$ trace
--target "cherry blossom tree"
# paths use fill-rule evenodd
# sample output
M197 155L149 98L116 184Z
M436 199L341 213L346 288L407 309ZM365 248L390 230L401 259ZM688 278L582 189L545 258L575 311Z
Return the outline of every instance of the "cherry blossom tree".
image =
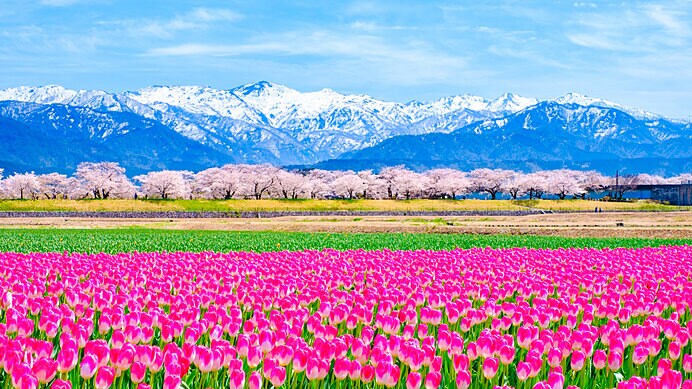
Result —
M277 170L274 175L274 180L272 184L272 187L275 193L280 197L287 199L298 199L307 189L307 180L303 175L296 172L291 172L284 170Z
M690 173L683 173L683 174L669 178L669 179L665 180L665 183L672 184L687 184L692 182L692 174Z
M240 181L246 183L246 195L259 200L264 196L269 194L276 177L277 172L280 168L267 164L261 165L237 165L236 167L240 175Z
M142 183L141 189L143 193L149 197L154 198L168 199L173 198L186 198L189 196L188 187L185 177L191 175L191 172L183 171L177 171L165 170L163 171L157 171L134 177L135 180Z
M270 197L297 199L301 197L328 198L335 195L347 198L377 199L447 198L472 191L485 192L494 200L500 192L509 194L513 200L527 194L529 199L540 198L548 192L562 199L571 196L585 198L588 193L609 190L612 198L622 198L624 193L640 184L673 184L692 182L692 174L687 173L668 178L646 174L618 176L617 184L614 177L607 177L595 171L582 171L563 169L525 174L502 169L477 169L469 173L453 169L435 169L420 174L402 166L388 167L375 174L371 170L359 171L330 171L315 169L304 171L289 171L270 165L256 165L240 164L209 168L195 174L185 171L155 171L134 178L142 184L142 192L151 197L164 198L184 198L230 199L235 197L260 199ZM84 162L79 165L73 177L53 173L37 176L32 173L16 174L3 180L0 168L0 182L5 196L23 198L94 198L99 199L131 197L135 192L135 188L125 174L125 169L112 162ZM32 176L40 183L35 191Z
M347 171L332 181L331 184L332 189L337 196L352 199L356 198L357 194L361 193L365 190L366 186L362 178L352 171Z
M512 172L509 178L504 182L502 186L501 191L510 195L512 200L516 200L519 196L524 194L524 189L523 180L524 174L520 172Z
M395 191L407 200L420 195L421 193L428 185L426 176L407 169L399 169L394 179L394 183Z
M556 195L559 199L564 200L569 195L573 195L577 196L582 194L585 190L580 179L581 172L567 169L560 169L547 172L547 188L549 193Z
M7 197L11 198L24 200L26 198L36 199L40 193L41 186L37 176L33 173L25 173L21 174L15 173L2 181L4 191Z
M399 174L401 170L405 170L402 164L401 166L389 167L385 167L380 171L379 176L383 183L383 187L386 192L388 198L393 199L397 198L398 194L396 190L396 178Z
M519 183L518 184L521 189L521 192L528 195L530 200L532 200L535 198L540 199L547 190L547 175L542 172L531 173L522 175L519 179Z
M395 167L389 167L382 169L379 175L383 187L387 194L387 198L394 199L398 198L401 196L408 199L417 195L427 187L426 177L418 173L416 173L402 166L397 166Z
M325 198L330 192L330 183L334 178L334 173L329 171L318 169L312 169L306 175L306 179L305 188L311 199Z
M639 174L638 176L638 180L640 184L645 185L651 185L662 184L666 183L667 180L663 177L659 175L643 174Z
M361 196L365 199L379 199L383 197L384 191L384 183L382 179L377 175L372 172L372 170L367 170L358 172L358 175L362 180L364 184L364 189Z
M502 189L508 180L510 180L514 172L510 170L481 168L483 169L477 169L470 172L470 177L474 187L481 192L486 192L491 195L491 199L495 200L497 195Z
M454 169L435 169L424 173L428 180L428 192L433 197L445 197L449 196L452 199L456 199L457 196L468 192L471 186L471 182L465 173Z
M57 173L50 173L48 174L40 175L38 178L40 185L40 192L48 199L66 198L69 196L71 189L78 186L79 184L76 178Z
M201 171L196 174L193 182L195 186L200 188L199 192L208 195L205 197L216 199L231 199L238 193L242 193L245 189L243 184L240 179L241 175L238 169L233 165L225 165L221 168L215 167Z
M595 171L588 171L584 172L578 172L577 177L579 184L581 188L581 196L583 200L588 192L599 192L604 190L608 184L608 178L599 173Z
M119 198L123 198L130 197L134 192L134 187L125 174L125 169L115 162L83 162L78 165L75 176L79 181L83 188L96 199L107 199L112 197Z
M209 188L200 181L197 174L190 172L189 176L185 175L185 179L187 187L187 191L190 199L221 199L224 197L212 197Z

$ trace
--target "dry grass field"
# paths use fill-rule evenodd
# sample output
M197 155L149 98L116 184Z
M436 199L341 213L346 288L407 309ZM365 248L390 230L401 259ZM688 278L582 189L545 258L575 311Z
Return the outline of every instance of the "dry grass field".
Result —
M0 228L47 228L142 229L205 230L250 231L350 232L386 232L478 234L535 235L577 237L627 237L692 239L692 212L606 212L598 214L590 213L565 213L521 216L465 217L389 217L375 216L353 217L320 216L304 217L285 217L265 219L126 219L42 218L0 219Z

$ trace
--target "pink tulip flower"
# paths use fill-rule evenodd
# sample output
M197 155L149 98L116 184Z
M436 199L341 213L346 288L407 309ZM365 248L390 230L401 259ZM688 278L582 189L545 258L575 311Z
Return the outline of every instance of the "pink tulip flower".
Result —
M136 384L141 383L144 379L146 375L147 369L146 365L142 362L135 362L130 369L130 373L131 381Z
M483 365L482 368L484 377L489 380L493 379L497 373L499 366L499 361L495 358L488 358L483 361Z
M239 369L234 369L229 372L230 388L231 389L241 389L244 387L245 383L245 373L243 370Z
M80 375L84 380L88 380L94 377L99 366L95 355L90 354L84 356L81 362L80 367Z
M95 378L94 384L97 389L108 389L114 383L115 373L114 369L108 366L103 367L99 368Z
M412 372L408 374L406 381L406 388L409 389L418 389L421 387L422 383L422 378L419 372Z
M248 387L251 389L260 389L262 386L262 378L261 374L257 371L254 371L250 376L248 380Z
M58 379L54 381L53 382L50 387L52 389L72 389L72 386L70 381L63 380L59 379Z
M34 364L32 368L32 373L37 379L40 384L46 384L53 380L57 373L57 363L52 359L43 357L37 360Z

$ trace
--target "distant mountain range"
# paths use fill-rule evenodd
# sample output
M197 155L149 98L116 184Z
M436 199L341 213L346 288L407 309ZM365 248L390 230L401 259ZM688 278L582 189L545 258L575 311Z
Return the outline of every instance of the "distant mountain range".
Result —
M436 133L414 136L398 136L384 141L375 146L347 153L337 160L324 161L316 166L337 169L359 169L367 166L376 167L395 164L404 164L419 170L440 167L453 167L465 170L486 167L531 171L566 167L581 170L596 170L612 175L619 169L624 173L641 173L676 174L692 171L692 126L688 123L675 122L662 119L639 119L618 109L595 106L587 106L546 101L501 118L478 121L450 133Z
M688 122L667 119L655 114L576 94L568 94L551 101L540 101L507 93L492 101L473 95L452 96L429 102L398 103L381 101L365 95L345 95L326 89L318 92L302 93L284 86L263 81L227 90L219 90L197 86L155 86L132 92L116 93L94 90L71 90L58 86L12 88L0 91L0 166L8 171L71 172L82 161L108 160L120 162L131 174L167 168L197 170L226 163L271 163L279 165L373 168L400 162L418 169L440 166L452 166L463 169L485 166L508 167L525 170L558 167L595 168L609 173L613 166L639 172L674 174L691 170L692 131Z

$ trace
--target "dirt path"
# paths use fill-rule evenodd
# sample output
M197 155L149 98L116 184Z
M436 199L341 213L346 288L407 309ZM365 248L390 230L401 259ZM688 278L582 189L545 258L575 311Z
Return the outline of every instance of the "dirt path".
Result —
M692 238L692 212L658 213L631 213L623 212L594 214L585 213L518 216L472 217L379 217L375 216L357 217L284 217L269 219L91 219L69 218L42 218L0 219L0 228L141 228L262 231L268 230L283 231L330 232L416 232L531 235L548 235L574 237L640 237L663 238Z

